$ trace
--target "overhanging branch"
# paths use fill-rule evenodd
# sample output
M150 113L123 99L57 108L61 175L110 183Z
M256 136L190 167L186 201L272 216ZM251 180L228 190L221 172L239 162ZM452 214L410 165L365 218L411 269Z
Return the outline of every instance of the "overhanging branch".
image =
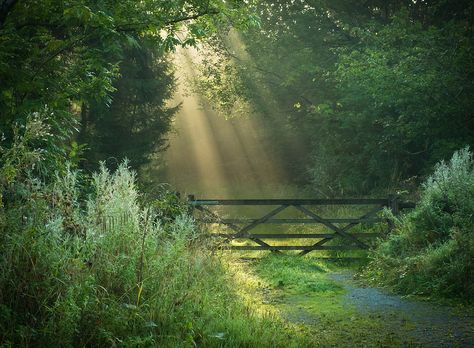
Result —
M207 10L209 11L202 12L192 15L184 16L169 20L161 22L151 21L143 22L127 23L116 26L116 30L120 32L137 30L144 27L151 26L165 26L175 24L186 21L195 20L204 16L209 15L216 15L220 13L218 10Z

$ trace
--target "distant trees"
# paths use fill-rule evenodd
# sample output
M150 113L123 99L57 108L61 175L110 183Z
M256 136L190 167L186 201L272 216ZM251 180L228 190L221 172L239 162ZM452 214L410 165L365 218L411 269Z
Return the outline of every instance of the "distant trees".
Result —
M357 48L345 50L341 56L334 75L338 85L340 106L332 115L340 127L353 131L346 145L341 137L330 147L351 157L351 167L364 174L380 187L387 181L394 186L411 176L426 175L437 161L450 157L454 151L468 144L474 144L474 121L472 114L474 107L474 87L472 80L474 76L472 24L465 19L446 22L439 26L425 26L422 22L414 21L405 10L393 16L390 23L379 28L375 32L365 31ZM360 183L369 188L371 183Z
M363 194L382 189L402 189L410 178L418 181L420 176L426 175L438 160L450 157L453 151L474 142L474 122L472 117L474 96L473 16L474 6L468 1L299 1L261 1L256 7L261 19L261 27L242 35L249 58L236 60L232 45L227 42L227 49L220 50L221 55L234 62L232 71L234 75L232 88L238 85L240 97L247 100L266 118L284 120L286 137L297 137L311 149L310 156L294 155L288 156L289 161L300 160L299 166L308 168L307 178L313 189L328 195ZM226 88L209 88L212 98L227 97ZM262 100L262 88L275 105L271 110L260 107L269 100ZM281 122L273 122L273 127L283 127ZM221 66L229 71L228 63ZM222 105L232 108L230 103Z
M120 75L113 84L115 91L111 94L112 102L108 105L94 101L81 112L81 143L87 144L88 149L85 153L87 160L84 166L89 169L96 168L100 160L109 159L106 164L114 169L124 157L129 158L131 167L138 168L147 163L151 154L163 149L166 145L165 139L170 127L172 116L178 107L167 107L166 102L171 98L174 86L174 79L171 64L166 57L137 42L137 46L125 49L119 67Z

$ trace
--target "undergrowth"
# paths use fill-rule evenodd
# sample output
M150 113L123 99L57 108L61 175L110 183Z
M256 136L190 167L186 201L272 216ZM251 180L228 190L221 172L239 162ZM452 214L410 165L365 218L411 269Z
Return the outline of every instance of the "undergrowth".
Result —
M374 282L391 286L397 291L408 294L413 294L443 298L455 298L462 301L472 302L474 298L474 160L468 147L455 153L448 163L442 162L437 165L435 171L422 186L421 198L415 210L397 219L393 217L396 227L395 231L375 249L371 256L371 261L364 273L366 278Z
M187 214L187 206L168 193L148 205L141 204L135 176L125 162L112 174L103 165L99 172L89 178L68 166L46 176L36 170L42 152L29 149L27 136L19 137L11 149L2 149L1 159L0 244L0 346L112 346L135 347L149 346L176 347L247 347L304 346L303 338L291 333L285 323L270 314L254 310L237 292L234 276L223 260L212 255L194 222Z

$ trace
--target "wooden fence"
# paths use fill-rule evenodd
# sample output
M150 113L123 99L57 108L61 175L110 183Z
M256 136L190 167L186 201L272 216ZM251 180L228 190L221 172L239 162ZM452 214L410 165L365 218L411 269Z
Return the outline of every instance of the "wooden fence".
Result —
M301 250L301 256L315 250L359 250L368 248L367 238L380 237L381 233L352 233L348 231L359 224L387 223L388 231L393 227L390 220L378 217L377 214L385 208L390 209L394 215L398 215L401 209L412 208L416 205L414 203L401 201L397 196L390 196L384 199L197 199L191 194L187 200L193 209L197 221L207 224L220 224L228 227L233 232L229 233L213 233L212 236L223 237L227 243L223 247L224 249L243 250L268 250L274 252L279 252L283 250ZM273 208L260 218L222 218L210 208L217 206L268 206ZM251 233L256 227L264 224L286 224L293 225L318 224L323 225L328 229L328 233ZM360 217L336 218L323 218L313 208L318 206L368 206L372 208ZM262 239L315 239L314 243L310 245L271 245ZM302 218L276 218L276 216L289 207L293 207L305 217ZM229 242L235 239L249 239L256 245L233 245ZM337 245L326 245L336 237L340 237L344 242Z

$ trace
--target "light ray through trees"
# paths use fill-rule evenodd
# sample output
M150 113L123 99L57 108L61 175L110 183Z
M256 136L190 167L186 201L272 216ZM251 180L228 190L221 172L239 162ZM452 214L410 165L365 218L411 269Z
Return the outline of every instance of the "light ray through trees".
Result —
M284 182L286 174L279 164L280 161L261 137L259 120L251 117L226 120L224 116L217 113L202 97L187 90L186 86L187 80L196 78L195 72L196 68L195 61L198 57L199 51L192 49L180 49L175 56L176 65L181 68L177 71L178 79L178 87L174 102L182 102L182 107L175 120L176 133L171 136L169 149L166 154L166 180L181 191L209 196L233 197L237 195L258 196L269 192L269 188Z

